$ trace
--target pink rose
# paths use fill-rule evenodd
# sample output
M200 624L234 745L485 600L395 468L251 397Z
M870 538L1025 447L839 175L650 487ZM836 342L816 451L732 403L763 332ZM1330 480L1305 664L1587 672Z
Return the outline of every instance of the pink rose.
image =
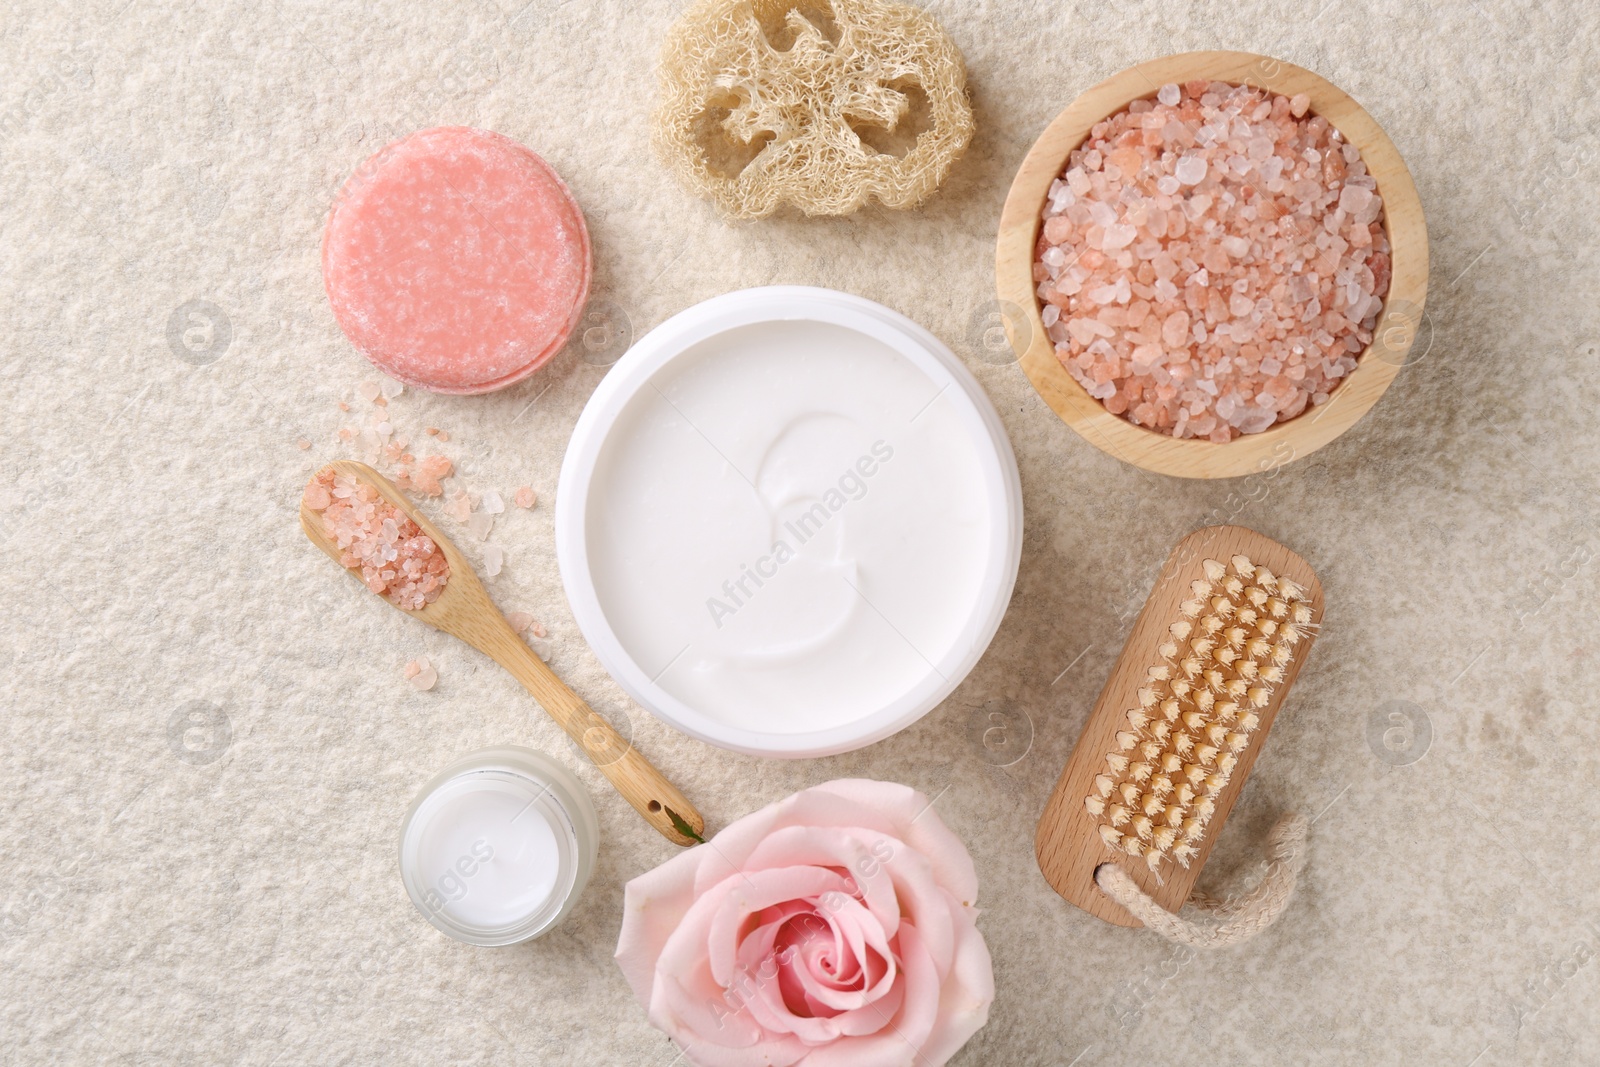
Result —
M616 959L653 1025L669 1034L700 1067L860 1067L943 1064L985 1023L993 994L992 960L975 923L977 878L970 855L922 794L899 784L849 778L810 788L738 820L701 845L628 882Z

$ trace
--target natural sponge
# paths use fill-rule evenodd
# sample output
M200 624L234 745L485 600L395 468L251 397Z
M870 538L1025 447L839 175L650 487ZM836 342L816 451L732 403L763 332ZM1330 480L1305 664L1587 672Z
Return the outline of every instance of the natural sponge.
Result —
M659 154L690 190L713 201L727 216L761 218L787 203L810 215L849 215L873 198L890 208L915 207L935 191L971 139L973 126L961 54L934 18L917 8L881 0L700 0L669 30L660 62L661 101L655 116L654 138Z

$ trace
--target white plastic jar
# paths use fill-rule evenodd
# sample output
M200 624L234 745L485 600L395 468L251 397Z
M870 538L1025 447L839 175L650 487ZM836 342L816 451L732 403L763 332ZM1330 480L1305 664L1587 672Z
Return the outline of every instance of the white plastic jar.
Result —
M649 332L608 372L577 422L563 465L556 503L557 552L565 587L582 634L618 683L652 714L694 737L726 748L764 756L814 757L858 748L906 727L946 698L982 656L1009 602L1021 553L1021 493L1015 461L1001 422L982 389L945 345L908 318L868 300L823 288L773 287L733 292L691 307Z

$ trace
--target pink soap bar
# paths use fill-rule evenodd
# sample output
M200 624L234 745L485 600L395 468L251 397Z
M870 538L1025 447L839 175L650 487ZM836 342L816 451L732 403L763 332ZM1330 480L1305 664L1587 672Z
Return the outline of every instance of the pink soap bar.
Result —
M381 370L404 383L441 393L480 393L510 385L533 373L561 349L582 313L591 279L591 247L581 210L558 175L534 152L501 134L465 127L441 127L418 132L381 150L351 176L329 216L322 252L325 287L337 321L350 341Z

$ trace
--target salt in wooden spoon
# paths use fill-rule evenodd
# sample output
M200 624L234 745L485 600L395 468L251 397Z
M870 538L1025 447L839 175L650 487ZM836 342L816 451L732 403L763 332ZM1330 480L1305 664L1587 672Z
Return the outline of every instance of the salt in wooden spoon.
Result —
M439 546L449 565L449 578L438 599L417 610L399 610L471 645L508 670L591 759L623 797L661 834L676 844L687 846L703 841L704 820L687 798L608 723L567 687L528 646L493 603L473 569L456 547L416 510L394 485L365 463L338 460L326 468L370 485ZM341 550L326 536L321 514L301 503L300 524L309 539L338 563Z

